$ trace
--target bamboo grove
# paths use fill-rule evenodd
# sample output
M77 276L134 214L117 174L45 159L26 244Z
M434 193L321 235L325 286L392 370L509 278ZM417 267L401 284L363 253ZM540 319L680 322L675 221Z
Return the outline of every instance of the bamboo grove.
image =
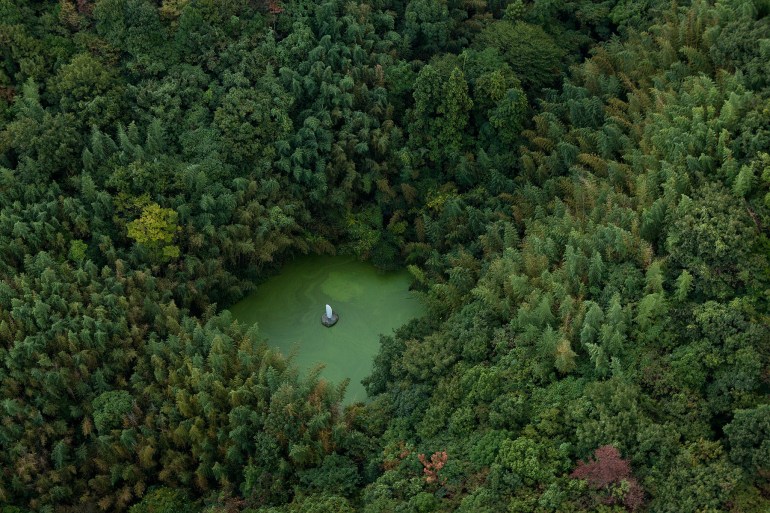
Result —
M0 2L0 513L83 513L496 512L766 512L770 506L770 231L770 3L766 0L372 0L369 4L338 0L73 0ZM235 323L225 309L293 257L306 253L351 254L385 269L408 266L428 314L387 335L365 383L370 401L343 407L344 385L302 373L261 339L257 329Z

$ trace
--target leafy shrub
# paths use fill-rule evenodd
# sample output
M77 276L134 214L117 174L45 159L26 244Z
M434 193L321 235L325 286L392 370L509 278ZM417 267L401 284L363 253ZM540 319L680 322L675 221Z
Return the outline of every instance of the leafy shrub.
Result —
M123 417L131 411L133 403L131 395L127 391L120 390L118 391L110 391L102 393L92 401L94 423L98 431L103 434L113 429L117 429L121 427Z

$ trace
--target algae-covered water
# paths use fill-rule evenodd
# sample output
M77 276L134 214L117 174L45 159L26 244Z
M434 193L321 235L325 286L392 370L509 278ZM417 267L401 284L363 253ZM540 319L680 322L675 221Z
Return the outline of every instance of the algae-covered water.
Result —
M344 403L366 400L366 394L360 381L371 373L373 359L379 350L379 334L392 334L394 329L424 312L423 306L408 288L411 280L407 271L383 272L352 257L336 256L306 256L287 263L278 274L259 286L256 291L228 309L237 320L249 325L258 324L260 334L267 339L268 344L279 349L286 355L295 352L294 362L302 369L308 369L319 363L326 365L321 376L335 383L350 377ZM320 323L327 302L340 318L335 326L327 328Z

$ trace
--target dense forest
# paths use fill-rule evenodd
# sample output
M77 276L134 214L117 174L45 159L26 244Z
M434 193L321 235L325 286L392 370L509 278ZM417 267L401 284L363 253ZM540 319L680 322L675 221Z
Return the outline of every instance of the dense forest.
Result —
M5 513L587 512L770 512L770 0L86 0L0 0L0 512ZM370 401L343 407L344 386L301 371L265 343L256 329L235 323L226 309L297 254L352 254L383 269L408 267L428 314L381 338L381 350L365 383Z

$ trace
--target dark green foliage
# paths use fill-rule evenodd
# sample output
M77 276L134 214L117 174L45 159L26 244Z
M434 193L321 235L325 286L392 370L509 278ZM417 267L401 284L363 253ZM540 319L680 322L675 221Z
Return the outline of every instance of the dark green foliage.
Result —
M352 513L356 511L347 499L341 496L326 493L318 495L310 495L300 499L296 500L284 510L288 513Z
M150 492L145 495L141 502L137 503L129 509L129 513L192 513L196 511L185 496L184 492L163 487L161 487Z
M450 16L447 2L443 1L417 0L410 0L405 12L404 35L406 45L415 49L419 49L426 53L436 53L447 48L451 43L452 30L455 22Z
M336 454L332 454L324 459L322 464L318 467L301 473L300 478L301 483L309 490L338 494L342 496L348 496L354 493L359 484L359 479L358 470L355 464L348 458Z
M708 188L702 192L702 196L694 200L684 196L676 207L675 220L669 227L666 248L670 256L672 269L688 271L694 278L694 293L702 297L723 299L747 287L753 288L757 286L754 278L759 268L753 250L746 242L752 240L756 229L749 215L732 196L718 189Z
M760 90L768 87L768 53L770 49L764 41L767 41L767 32L770 27L770 20L767 16L768 4L763 1L752 2L740 1L737 9L722 9L720 13L720 24L712 30L709 35L713 44L708 51L717 65L731 71L739 71L743 74L747 86L753 89Z
M97 430L101 434L107 434L114 429L118 429L122 426L124 417L130 413L133 409L132 405L133 401L131 395L125 391L114 391L110 392L105 392L96 397L92 402L94 424Z
M477 36L475 43L479 48L493 48L497 49L519 78L527 91L535 93L546 87L554 84L561 73L561 61L564 56L563 51L551 37L540 27L521 22L513 23L502 21L491 25Z
M770 5L766 0L707 1L615 0L309 2L226 0L70 0L35 2L0 0L0 505L1 513L150 512L327 512L768 511L770 360L768 318L770 266L770 103L768 25ZM352 253L385 269L407 265L429 314L384 337L366 386L372 401L342 408L343 387L320 380L318 370L304 374L220 310L297 253ZM569 476L600 447L618 449L577 480ZM621 472L598 478L613 463Z
M736 411L734 420L724 428L730 444L730 459L751 473L757 472L758 470L767 471L770 464L770 406L765 404L752 409Z
M653 497L650 502L650 508L658 511L669 512L728 509L728 497L734 496L740 479L740 470L728 462L720 443L700 440L682 448L679 456L674 459L672 472L665 477L653 474L648 480L653 492Z

